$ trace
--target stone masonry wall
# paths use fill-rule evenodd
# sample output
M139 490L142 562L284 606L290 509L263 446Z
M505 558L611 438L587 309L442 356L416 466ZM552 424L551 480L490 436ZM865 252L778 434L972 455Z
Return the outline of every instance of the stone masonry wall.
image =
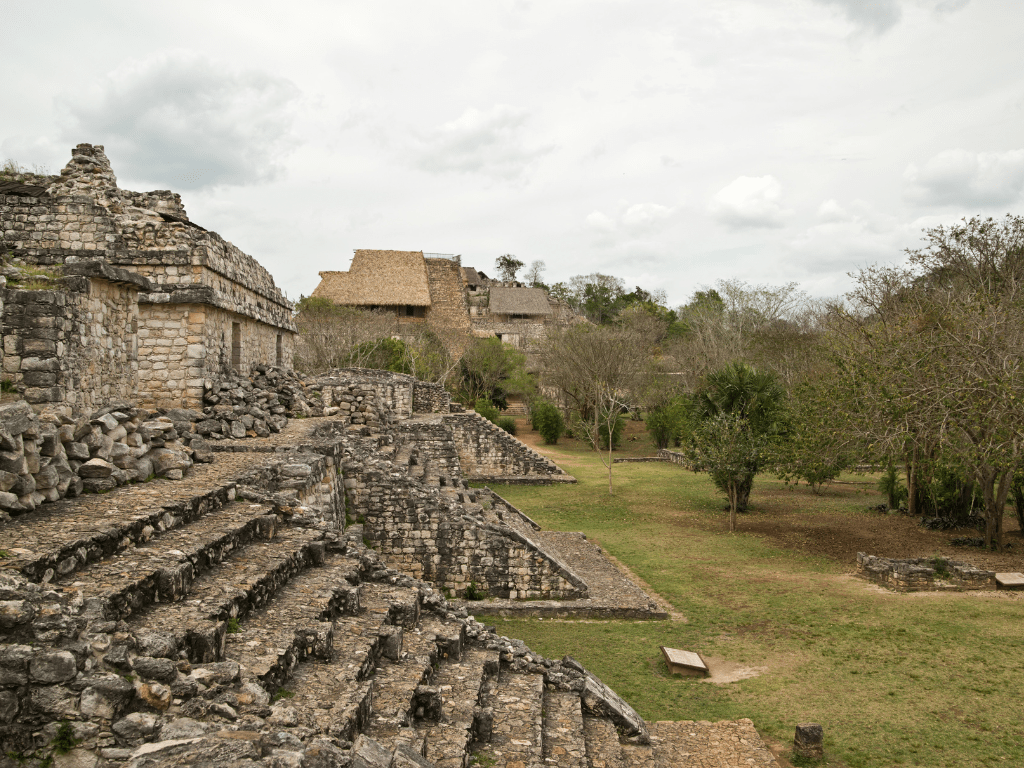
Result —
M72 150L72 158L59 177L48 177L37 197L0 196L0 232L4 247L30 262L43 265L65 264L73 257L87 254L103 258L109 264L122 266L167 287L201 285L211 288L225 308L294 333L290 306L265 268L220 236L190 222L178 196L166 191L143 193L120 190L102 146L82 144Z
M248 317L203 304L156 304L144 303L140 305L138 341L140 353L138 397L141 405L151 408L201 407L205 381L225 374L232 366L232 324L238 322L241 330L241 355L240 374L247 375L258 365L275 365L277 361L277 338L281 337L283 360L291 359L293 336L273 326L254 321Z
M416 380L414 384L413 395L413 412L417 414L434 413L447 413L451 411L451 396L443 386L439 384Z
M923 591L949 589L960 591L971 590L996 589L995 572L979 569L969 563L938 558L892 559L874 556L859 552L857 556L857 575L868 580L899 592Z
M441 258L425 258L426 270L431 302L430 311L430 318L433 324L446 330L455 331L458 335L468 337L471 332L468 308L462 282L461 261Z
M106 279L71 276L60 281L60 288L52 290L2 289L6 293L5 311L0 315L5 353L2 375L17 385L26 401L37 405L61 404L80 412L93 410L110 401L133 398L137 378L137 351L134 334L137 321L137 286L112 282Z
M444 415L444 423L451 428L458 448L463 476L468 479L484 481L498 481L513 478L530 478L538 482L558 481L559 477L569 479L568 475L554 463L474 412Z
M515 599L532 597L567 598L586 596L586 587L568 568L510 529L491 525L467 515L459 503L446 496L440 489L427 486L406 474L392 463L375 457L377 442L363 438L349 441L342 464L349 506L364 522L364 537L388 563L416 577L433 581L443 588L463 594L471 585L489 595Z

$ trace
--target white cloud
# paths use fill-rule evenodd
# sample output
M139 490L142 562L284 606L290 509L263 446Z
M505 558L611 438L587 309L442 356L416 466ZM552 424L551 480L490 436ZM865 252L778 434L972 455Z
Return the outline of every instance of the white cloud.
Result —
M528 112L510 106L498 104L486 111L468 107L457 119L438 126L426 134L419 136L414 152L416 165L424 170L440 173L449 172L476 173L497 178L512 179L520 176L531 163L551 150L551 146L527 148L524 135Z
M599 211L595 210L587 216L586 220L588 225L594 229L604 232L613 232L616 228L616 223L614 219Z
M593 229L605 234L622 231L628 236L635 237L654 232L670 221L677 209L652 202L631 204L624 201L620 203L620 212L612 217L596 209L586 217L587 224Z
M822 222L831 223L849 221L854 217L834 199L830 199L821 203L817 212L817 216Z
M910 201L926 205L965 205L992 206L1010 204L1019 200L1024 190L1024 149L995 152L971 152L960 149L944 150L932 157L921 168L911 163L904 173L906 184L905 195Z
M714 219L732 229L755 228L775 228L783 226L785 217L791 212L781 206L781 185L772 175L757 177L740 176L713 196L708 207L709 212Z
M897 24L902 16L902 11L899 0L816 0L819 4L838 7L848 20L860 27L879 34L884 32Z
M675 209L654 203L639 203L631 206L624 212L621 218L623 224L629 229L647 231L655 228L673 215Z
M187 51L175 51L128 63L108 73L95 87L57 99L64 114L62 136L73 143L86 142L106 145L117 174L178 188L195 189L221 184L246 185L271 180L281 173L280 161L295 143L290 134L293 110L301 92L289 81L257 70L237 70L221 62Z

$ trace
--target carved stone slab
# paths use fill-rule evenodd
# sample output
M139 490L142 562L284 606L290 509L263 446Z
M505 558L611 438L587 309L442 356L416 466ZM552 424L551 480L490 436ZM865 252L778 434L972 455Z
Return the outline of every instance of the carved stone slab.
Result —
M1016 590L1020 590L1024 589L1024 574L1017 572L1011 573L995 573L997 589Z
M679 674L694 676L707 676L709 670L700 655L694 652L662 646L661 648L667 664L671 672Z

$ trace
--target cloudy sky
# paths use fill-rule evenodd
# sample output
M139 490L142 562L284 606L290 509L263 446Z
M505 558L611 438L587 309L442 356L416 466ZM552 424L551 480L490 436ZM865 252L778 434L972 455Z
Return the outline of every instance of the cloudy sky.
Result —
M464 264L490 271L501 253L546 262L548 282L595 271L618 275L631 286L665 290L673 305L721 277L773 284L795 281L815 296L846 291L849 271L873 262L901 260L901 249L919 243L922 228L976 214L1024 213L1024 4L1015 0L534 0L485 2L175 2L0 2L5 51L0 156L58 172L77 142L104 144L122 188L177 190L193 220L217 231L263 263L291 298L313 291L319 270L346 269L355 247L461 253Z

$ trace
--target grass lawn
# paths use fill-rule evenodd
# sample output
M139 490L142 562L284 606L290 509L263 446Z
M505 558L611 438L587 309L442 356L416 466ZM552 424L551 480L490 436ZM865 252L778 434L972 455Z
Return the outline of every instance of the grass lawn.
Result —
M606 470L594 453L570 442L545 450L580 482L574 487L494 487L547 529L583 531L636 573L683 617L664 622L514 620L486 617L504 635L522 638L534 650L554 658L570 653L606 681L649 720L712 720L750 717L768 740L791 745L796 722L820 722L825 729L828 766L959 766L1024 765L1024 709L1021 698L1024 677L1024 599L1009 593L890 593L851 577L856 551L844 556L815 554L822 539L843 531L831 553L857 542L861 530L889 530L915 536L918 525L906 518L887 519L865 509L880 500L872 482L852 474L820 495L766 477L755 480L751 514L740 516L737 534L728 534L724 503L707 478L666 463L620 464L614 467L615 496L608 496ZM658 646L692 649L747 678L724 684L669 676ZM625 456L653 453L642 437L626 445ZM946 553L970 561L980 561L981 551L959 550ZM936 553L950 534L920 539ZM771 525L789 529L788 539Z

